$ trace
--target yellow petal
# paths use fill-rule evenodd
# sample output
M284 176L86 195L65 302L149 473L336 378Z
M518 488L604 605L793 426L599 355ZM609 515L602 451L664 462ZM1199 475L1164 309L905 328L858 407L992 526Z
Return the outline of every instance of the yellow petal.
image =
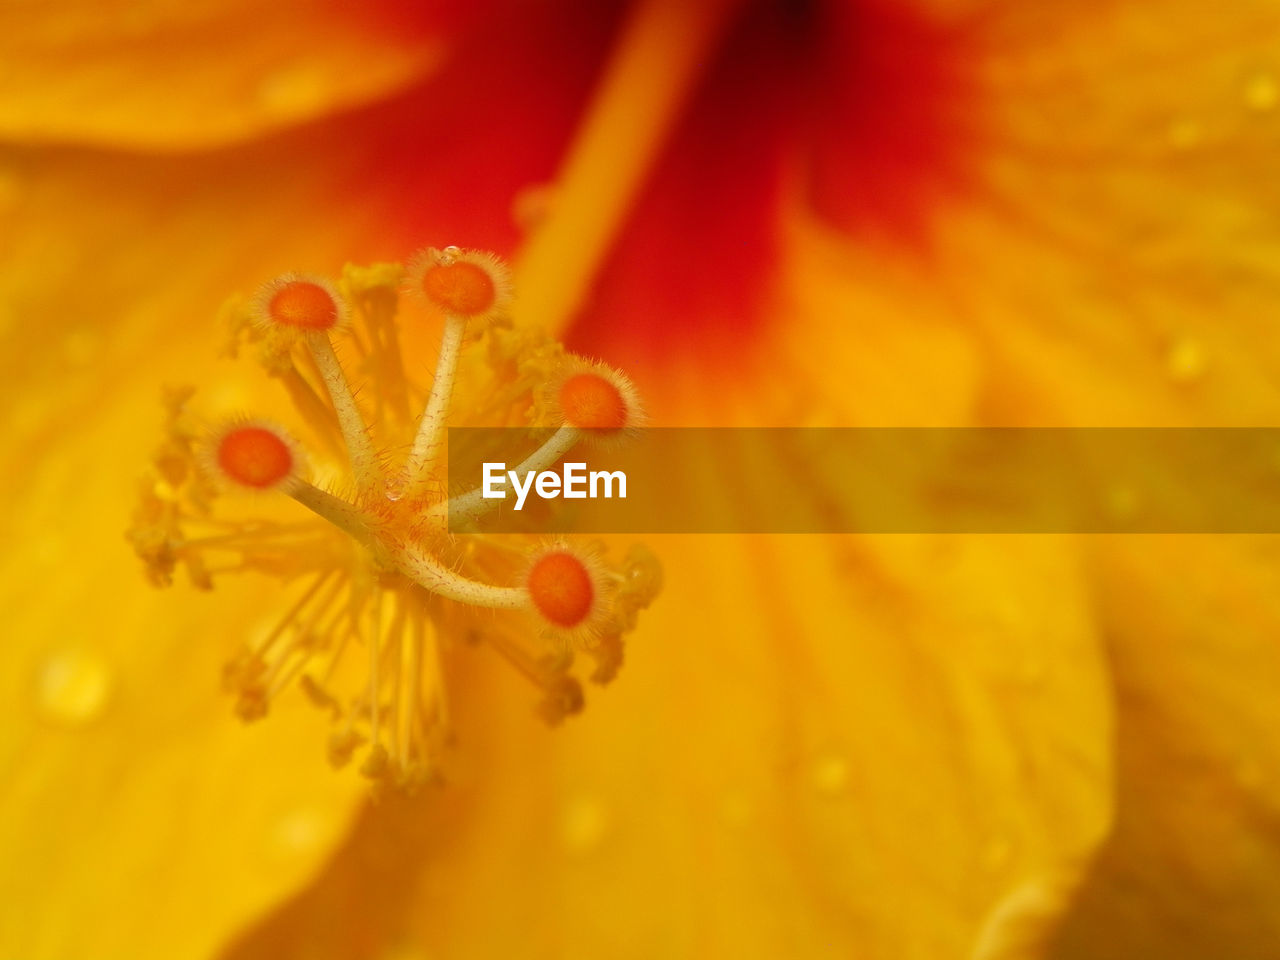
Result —
M343 829L360 788L323 765L312 713L289 709L259 729L247 730L232 722L217 680L235 637L262 627L275 602L271 589L185 599L146 588L120 532L132 505L133 477L116 466L147 454L138 427L155 419L150 390L119 388L91 399L97 409L92 418L58 428L57 456L34 458L21 448L6 450L4 496L12 520L0 566L0 606L5 612L5 641L0 652L4 719L0 727L0 774L7 785L0 798L0 886L6 891L5 922L0 928L0 955L40 960L78 956L141 957L204 956L225 933L307 878ZM50 384L68 401L83 400L77 383Z
M1274 735L1280 720L1274 678L1280 675L1280 559L1275 538L1215 537L1110 538L1099 550L1099 580L1103 609L1108 618L1118 706L1117 827L1063 932L1055 957L1106 960L1135 957L1188 958L1230 957L1251 960L1269 956L1280 939L1280 864L1274 827L1280 812L1280 752Z
M0 279L3 325L5 446L0 457L0 492L6 505L0 591L5 627L0 659L4 720L0 725L0 770L7 785L0 800L0 883L6 896L0 955L27 958L197 956L307 878L342 833L362 787L353 778L335 775L323 761L323 724L300 704L252 730L235 723L219 687L220 668L248 632L261 629L280 604L271 584L261 583L194 597L187 586L166 594L148 588L123 536L134 506L135 482L158 439L160 386L205 375L213 367L221 336L212 319L225 293L260 277L271 236L211 243L230 196L262 213L261 230L316 207L316 178L300 177L292 191L278 191L254 176L251 158L204 168L222 176L219 198L174 208L163 197L175 181L142 176L137 165L89 162L82 154L23 154L22 188L10 209L23 230L5 234L6 260ZM233 385L215 399L235 407L253 396ZM332 235L309 231L310 255L318 259Z
M1275 226L1280 197L1268 172L1280 143L1280 116L1272 95L1280 69L1275 43L1280 17L1273 4L1245 0L1225 5L1212 19L1195 2L1009 6L983 24L974 60L983 92L977 126L986 132L981 154L972 159L972 190L940 215L936 283L956 304L957 319L980 334L989 354L988 414L999 421L1063 425L1138 425L1270 423L1280 409L1280 352L1263 304L1275 298L1280 238Z
M161 0L122 4L61 0L45 4L8 4L0 14L0 133L6 140L74 142L169 148L212 145L239 139L373 100L418 79L440 60L445 29L440 17L411 17L384 4L342 5L322 0L262 4L236 0L200 0L188 4Z
M429 825L408 842L420 869L379 857L408 814L381 825L374 810L318 883L286 910L242 938L227 960L286 955L349 957L357 945L415 956L727 956L1004 957L1042 934L1058 914L1108 821L1109 703L1071 550L1055 540L701 539L661 540L670 588L649 615L618 684L596 698L584 719L551 734L529 725L527 691L490 672L469 690L459 731L467 765L460 782L424 802L412 817ZM314 931L338 905L356 923Z

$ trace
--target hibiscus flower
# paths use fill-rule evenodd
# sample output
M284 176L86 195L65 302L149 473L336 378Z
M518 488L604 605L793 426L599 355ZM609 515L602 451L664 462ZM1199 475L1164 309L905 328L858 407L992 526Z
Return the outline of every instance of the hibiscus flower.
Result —
M298 697L250 728L231 719L218 679L238 643L280 612L269 582L228 580L211 595L150 591L120 537L157 435L159 386L195 382L229 408L267 402L211 351L215 316L227 296L292 270L337 276L345 262L400 261L426 243L492 249L515 264L515 319L629 371L659 424L1271 424L1280 405L1266 307L1275 296L1276 13L1261 1L1229 0L1207 18L1201 4L940 2L491 4L338 6L329 2L91 5L68 2L3 11L0 322L5 338L5 613L0 955L30 958L594 955L1260 957L1277 938L1275 707L1262 678L1276 674L1276 551L1266 538L653 538L667 587L634 636L622 674L580 717L552 732L533 719L527 687L476 655L451 665L457 769L448 787L370 806L363 782L316 759L317 717Z

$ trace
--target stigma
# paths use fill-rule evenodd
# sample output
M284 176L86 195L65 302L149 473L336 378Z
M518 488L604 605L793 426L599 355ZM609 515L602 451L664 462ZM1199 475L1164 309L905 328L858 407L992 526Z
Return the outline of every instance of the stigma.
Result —
M581 710L585 699L576 661L594 661L587 679L602 685L613 679L623 659L623 639L661 588L661 567L642 545L611 562L602 547L512 535L452 535L447 525L450 514L476 517L492 507L478 489L448 495L445 432L448 426L556 426L555 439L525 462L550 466L593 436L623 434L640 416L634 390L622 374L568 355L556 341L509 321L510 283L506 267L491 254L448 247L421 252L407 266L347 267L339 279L289 273L264 285L254 299L233 301L224 309L233 357L251 350L291 403L291 422L204 413L192 387L167 391L165 436L145 476L129 536L153 584L168 586L179 571L205 591L225 576L251 572L281 580L289 593L269 627L243 643L224 669L224 683L244 721L263 718L278 698L298 691L330 718L328 758L338 768L353 763L373 782L407 789L440 779L450 737L448 675L461 646L485 646L532 684L535 710L552 725ZM420 362L401 343L405 323L440 324L442 333L433 374L419 381Z

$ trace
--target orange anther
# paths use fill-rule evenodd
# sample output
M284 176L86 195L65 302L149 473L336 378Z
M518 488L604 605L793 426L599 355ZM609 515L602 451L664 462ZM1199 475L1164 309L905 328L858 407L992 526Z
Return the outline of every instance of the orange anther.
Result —
M321 331L333 329L338 323L340 311L332 293L319 284L304 280L289 280L279 286L270 297L266 310L269 320L282 326L307 331Z
M497 287L493 277L479 264L465 259L429 266L422 275L422 291L430 301L451 314L463 317L471 317L486 313L493 308L497 298Z
M288 442L273 430L263 426L247 425L228 430L218 442L216 454L218 466L229 479L238 484L258 489L267 489L280 483L292 475L295 469L295 455Z
M582 625L590 615L595 599L595 588L585 564L577 557L567 551L554 551L541 556L534 564L528 576L527 587L531 599L542 616L555 626L571 629Z
M580 373L567 378L560 387L558 399L560 408L566 423L577 428L611 431L621 430L628 425L628 412L626 400L618 386L597 373Z

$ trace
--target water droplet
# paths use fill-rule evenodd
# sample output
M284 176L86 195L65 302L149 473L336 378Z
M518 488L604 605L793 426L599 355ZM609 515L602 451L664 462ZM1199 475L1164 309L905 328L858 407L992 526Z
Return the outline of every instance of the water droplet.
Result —
M51 721L76 726L90 722L102 713L110 694L111 676L106 664L95 655L84 649L77 648L62 651L49 657L41 667L37 679L37 700L43 714Z
M1191 119L1181 118L1170 122L1166 132L1166 137L1170 146L1176 150L1183 151L1192 149L1200 144L1203 139L1203 131L1199 123Z
M322 811L313 807L301 807L288 812L277 820L271 831L269 842L269 851L275 857L286 859L302 856L317 849L326 840L328 819Z
M1250 109L1259 112L1266 112L1272 110L1280 101L1280 85L1274 76L1268 73L1257 73L1247 83L1245 89L1245 102Z
M814 766L812 773L813 783L816 790L823 795L834 796L842 793L847 785L849 777L848 763L841 757L833 755L821 758Z
M1204 373L1207 363L1205 352L1200 342L1190 337L1179 337L1170 344L1165 359L1166 373L1176 383L1185 384L1199 379Z
M602 803L595 798L584 796L575 799L566 804L561 814L560 823L561 840L565 850L573 855L585 855L598 847L607 833L609 825L608 811Z

